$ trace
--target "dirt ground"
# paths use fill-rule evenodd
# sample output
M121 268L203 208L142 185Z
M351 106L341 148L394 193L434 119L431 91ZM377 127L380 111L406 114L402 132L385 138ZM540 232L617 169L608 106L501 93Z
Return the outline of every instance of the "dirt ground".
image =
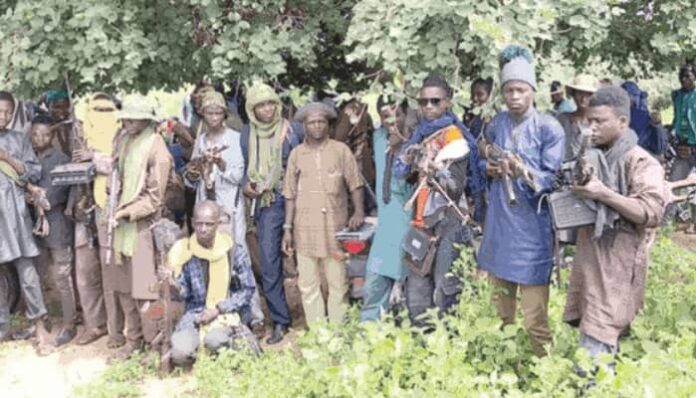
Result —
M114 352L106 347L107 338L105 337L92 344L85 346L70 344L66 347L58 349L48 355L40 356L30 342L4 342L0 347L0 398L72 398L75 387L95 381L108 368L107 359ZM195 388L193 379L190 375L160 379L156 377L146 379L142 385L143 397L150 398L166 397L171 398L192 396L190 392ZM299 293L295 279L288 278L284 281L294 323L290 333L281 344L269 346L262 341L263 350L281 350L293 346L298 332L304 329L304 320ZM271 335L270 325L267 325L267 336ZM54 318L54 325L59 325L59 318ZM82 333L81 326L77 334Z

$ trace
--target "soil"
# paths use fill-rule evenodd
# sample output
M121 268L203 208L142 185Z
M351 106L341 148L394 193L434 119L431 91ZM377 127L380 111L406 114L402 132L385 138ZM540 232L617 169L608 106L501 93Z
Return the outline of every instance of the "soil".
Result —
M696 234L687 234L683 232L674 232L671 237L674 242L683 247L689 250L696 252Z
M107 337L103 338L87 346L80 346L73 344L57 349L46 355L39 355L31 342L10 342L0 343L0 395L4 398L72 398L75 387L95 381L108 367L107 360L114 351L106 347ZM188 373L178 377L156 378L147 378L142 384L143 397L150 398L169 397L167 398L189 397L195 386L193 378ZM293 319L293 325L290 332L282 342L273 346L266 345L265 338L260 342L264 350L277 351L290 347L294 349L297 336L304 328L304 319L299 292L295 278L286 278L285 283L287 297ZM271 332L271 324L266 324L268 338ZM59 318L52 318L54 325L59 325ZM37 383L37 375L41 375L41 381ZM54 334L60 328L54 327ZM78 337L82 330L81 326L78 331Z

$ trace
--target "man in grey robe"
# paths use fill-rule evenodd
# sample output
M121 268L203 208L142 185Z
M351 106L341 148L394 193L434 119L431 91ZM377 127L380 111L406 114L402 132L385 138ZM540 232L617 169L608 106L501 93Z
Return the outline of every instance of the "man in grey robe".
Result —
M21 132L7 129L13 114L15 102L11 93L0 91L0 205L3 209L0 213L0 266L12 266L16 268L27 309L26 315L34 324L28 329L16 334L15 338L28 338L36 332L42 341L47 336L43 320L47 313L41 289L39 276L35 268L34 259L40 254L32 234L32 223L25 199L23 186L28 182L37 182L40 177L40 164L31 146L28 136ZM0 341L6 338L9 330L10 303L4 302L4 295L0 295Z

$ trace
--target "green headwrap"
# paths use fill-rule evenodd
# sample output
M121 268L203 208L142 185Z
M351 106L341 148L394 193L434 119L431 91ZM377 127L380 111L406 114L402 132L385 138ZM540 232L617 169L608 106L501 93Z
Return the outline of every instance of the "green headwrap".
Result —
M274 189L278 189L278 185L282 174L282 158L283 124L281 116L281 102L279 97L271 87L261 83L257 83L249 89L247 94L246 109L250 122L248 179L257 185L257 191L263 191L258 203L258 207L268 207L275 199ZM270 123L262 123L256 117L254 109L257 105L271 100L277 104L275 115Z
M64 99L69 99L68 94L66 90L61 89L59 90L49 90L46 94L46 103L50 105L52 103L59 100Z

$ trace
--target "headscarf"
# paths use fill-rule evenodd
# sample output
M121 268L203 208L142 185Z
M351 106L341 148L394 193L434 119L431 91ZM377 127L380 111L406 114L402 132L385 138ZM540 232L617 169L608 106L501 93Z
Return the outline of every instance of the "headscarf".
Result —
M69 97L67 91L63 89L59 89L61 90L49 90L46 94L46 103L49 105L54 102L63 99L69 99Z
M269 206L275 199L274 190L278 188L282 173L282 148L285 122L281 118L281 101L277 93L268 85L261 83L257 83L250 88L247 94L246 110L250 121L248 159L249 159L248 176L250 182L261 186L263 192L257 204L260 208ZM254 109L257 105L268 101L272 101L277 104L275 113L270 123L262 123L256 117Z
M626 81L621 86L626 92L631 99L630 118L630 127L638 137L638 142L641 147L648 148L650 145L652 129L650 127L651 120L647 104L648 93L640 89L638 85L632 81Z
M201 104L201 111L208 107L218 107L222 108L227 115L227 104L223 95L216 91L207 91L203 96Z
M105 98L103 93L96 93L89 101L83 124L83 129L84 137L89 147L101 153L111 155L113 150L113 141L119 126L117 115L117 109L115 104L112 100ZM107 177L103 175L96 175L94 182L93 192L96 204L102 209L106 208L107 196Z

